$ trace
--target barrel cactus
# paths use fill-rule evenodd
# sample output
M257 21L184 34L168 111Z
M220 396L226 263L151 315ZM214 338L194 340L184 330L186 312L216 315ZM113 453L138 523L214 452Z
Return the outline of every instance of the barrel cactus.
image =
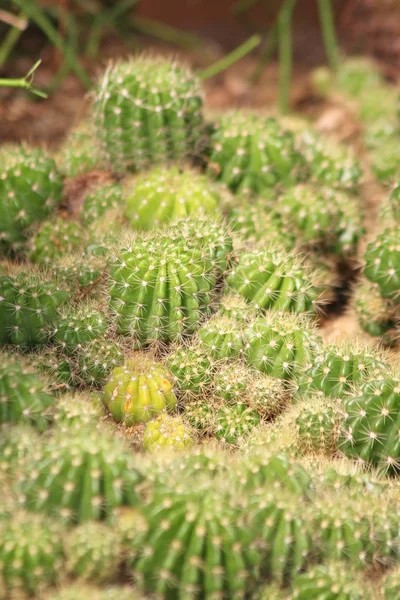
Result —
M72 354L78 349L83 347L94 340L103 338L107 330L107 319L103 312L90 307L81 307L77 310L73 309L69 309L65 315L60 318L53 333L53 341L61 350L67 354Z
M0 427L0 480L4 474L7 477L15 476L23 466L33 447L36 447L40 442L39 432L34 428L29 425L20 424L10 427L9 424L5 424Z
M175 166L168 169L157 168L132 180L131 184L126 184L126 202L125 215L129 222L134 228L147 230L166 222L190 216L203 215L216 215L221 198L216 188L212 186L205 176L189 170L181 171Z
M199 151L203 128L202 105L202 95L197 79L189 70L175 62L143 55L127 61L109 65L98 84L94 105L94 118L97 138L102 154L108 163L117 171L129 169L142 170L154 164L165 163L166 161L187 158Z
M123 363L124 359L123 347L115 341L104 341L100 339L96 339L86 344L85 344L74 358L77 359L76 375L81 385L87 385L91 387L98 388L104 385L113 369Z
M99 168L101 165L101 159L94 132L90 119L84 119L71 130L61 146L57 155L57 164L60 170L66 177L71 178L80 176Z
M81 221L85 227L91 227L96 228L97 222L112 209L118 209L123 204L123 194L122 187L115 183L111 183L104 185L97 185L89 189L85 195L79 216Z
M348 565L344 562L342 563L332 563L316 565L298 576L293 582L291 599L295 600L309 600L313 599L317 600L324 598L331 600L367 600L370 596L365 586L357 575L353 573L349 573Z
M162 365L143 355L136 355L120 367L115 368L109 381L104 388L103 402L115 421L122 422L128 426L148 421L166 409L171 410L175 408L177 400L173 390L172 377Z
M116 586L98 587L83 583L69 583L69 585L62 587L46 596L46 600L143 600L143 596L133 588L128 586Z
M400 592L400 570L398 566L388 572L384 577L380 587L381 587L382 596L383 600L390 600L399 596Z
M84 245L85 239L85 230L77 223L59 217L52 221L47 221L42 224L39 230L30 242L30 250L29 257L31 261L37 264L46 265L50 264L57 258L77 250Z
M238 329L237 322L229 317L214 317L205 323L198 331L199 340L202 346L209 355L215 359L231 359L238 358L243 352L244 346L244 342L242 334Z
M216 438L225 444L235 445L239 439L248 435L260 422L260 416L256 410L247 407L243 404L238 404L231 406L229 405L221 406L218 411L215 420L213 432Z
M390 342L390 330L394 329L396 321L395 313L395 309L389 301L381 296L377 285L367 281L363 281L354 289L353 304L354 310L360 326L365 332L374 337L383 337L383 342Z
M312 398L300 405L295 424L296 424L298 441L300 452L332 455L336 452L341 418L338 407L326 400Z
M161 449L183 450L193 445L193 437L190 429L180 416L171 416L165 413L161 413L158 417L147 423L144 431L143 440L143 446L146 451L155 451Z
M172 376L177 391L186 395L196 395L207 391L211 384L213 376L213 360L208 357L200 348L194 347L183 348L178 348L167 357L166 365Z
M368 244L364 257L365 261L364 272L365 277L379 287L380 293L384 298L389 298L397 300L400 292L400 269L399 265L400 233L398 229L387 228Z

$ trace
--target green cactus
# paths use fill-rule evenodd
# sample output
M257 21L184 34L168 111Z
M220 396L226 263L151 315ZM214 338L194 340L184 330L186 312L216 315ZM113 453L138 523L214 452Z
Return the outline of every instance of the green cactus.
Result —
M389 185L399 180L400 172L398 161L398 156L400 148L400 137L397 130L396 133L388 137L382 137L380 145L376 142L374 148L370 150L369 156L372 171L377 179L382 183L388 185Z
M9 344L22 347L30 347L46 343L51 336L51 329L58 321L58 308L69 299L69 293L61 290L58 286L52 283L43 281L42 277L39 277L25 273L21 273L15 277L0 276L0 344Z
M73 178L97 169L101 166L101 159L92 125L89 119L85 119L70 131L57 154L57 164L61 172L68 178Z
M187 423L201 435L212 435L215 429L215 423L218 406L215 402L200 397L189 402L184 405L182 417Z
M20 360L10 358L6 355L0 354L1 365L0 368L0 423L18 423L32 425L40 431L44 431L51 424L51 408L53 404L53 398L47 389L45 382L40 379L30 368L25 366Z
M115 507L127 505L135 505L138 501L135 487L142 479L142 475L132 463L130 454L124 444L112 434L105 431L100 434L94 427L70 427L65 431L56 430L51 437L38 447L32 450L19 483L27 507L32 510L56 514L65 521L78 523L88 520L102 520L110 518Z
M366 347L350 344L340 346L327 346L322 353L315 357L307 368L298 379L298 393L300 397L307 397L311 392L334 398L344 398L353 390L355 386L359 386L364 382L372 380L385 372L385 364L379 360L379 354Z
M122 187L115 183L109 183L105 185L97 185L93 188L90 188L85 195L79 216L82 223L85 227L96 227L98 220L107 215L107 211L113 209L117 209L122 205L123 199L123 194Z
M400 274L399 263L400 233L398 229L387 228L382 233L378 234L374 240L368 244L364 257L365 262L364 271L365 277L372 282L377 284L382 297L396 300L400 292Z
M282 379L291 379L303 371L306 365L310 363L319 350L319 341L310 323L305 317L293 315L286 313L273 312L257 319L245 330L247 344L245 353L248 364L268 375Z
M80 583L71 583L66 587L60 588L47 596L45 600L145 600L142 594L141 594L131 587L125 586L124 587L120 586L104 587L100 588Z
M84 345L78 356L78 361L77 375L83 384L98 388L105 384L113 369L122 364L124 360L123 348L118 343L111 341L94 340Z
M103 402L111 414L114 420L129 426L148 421L166 409L171 410L175 408L177 400L173 390L172 377L162 365L143 355L135 355L132 359L128 360L125 365L114 369L111 377L104 389Z
M337 441L339 433L340 416L338 408L332 403L319 399L308 399L306 403L300 405L298 414L295 422L297 429L298 443L302 452L307 453L325 454L329 456L334 454L337 449Z
M229 292L220 299L218 314L223 317L234 319L240 324L242 324L250 321L255 317L256 311L252 309L242 296L233 292Z
M32 514L21 510L14 510L8 517L0 519L0 598L4 599L42 597L45 590L59 581L63 565L63 548L62 544L63 530L57 523L44 516Z
M381 582L380 589L381 587L382 600L391 600L400 596L400 570L398 566L388 572L384 577Z
M228 317L214 317L205 323L198 331L199 341L207 353L214 359L234 359L242 356L244 344L242 332L238 330L238 326L237 321Z
M53 334L53 341L62 351L68 355L72 355L77 349L83 348L92 341L103 338L107 330L107 320L105 314L101 311L88 306L77 309L69 309L67 313L59 320Z
M43 150L24 147L17 147L1 152L1 158L2 166L0 170L0 249L17 249L25 242L30 227L46 218L59 203L61 199L63 190L63 182L53 159L49 158Z
M200 317L206 312L215 292L216 278L219 273L219 265L226 262L226 240L219 238L219 229L208 228L210 238L195 239L191 224L183 222L167 232L156 237L138 237L133 240L131 246L121 251L110 267L109 285L110 307L115 316L118 333L133 336L136 347L155 342L179 341L184 336L194 332L198 327ZM214 232L218 235L215 242ZM201 224L199 230L200 235L202 231Z
M108 163L117 171L129 169L142 170L150 166L172 160L188 158L200 151L201 139L203 133L202 96L197 79L190 71L174 62L142 55L131 60L110 65L106 70L98 85L93 109L97 137L102 154Z
M381 297L378 286L367 281L363 281L354 289L353 304L354 310L360 326L365 332L374 337L382 337L384 342L390 344L391 338L389 331L395 328L395 312L389 301Z
M84 426L97 425L105 414L105 409L100 399L83 393L80 394L75 393L71 394L67 394L58 400L54 408L54 421L59 429L67 431L72 427L80 428Z
M80 579L81 581L90 580L98 583L111 582L117 580L121 563L122 545L119 533L105 523L87 521L69 531L65 542L66 568L69 574Z
M60 352L55 351L54 347L47 347L35 356L33 363L38 372L54 384L55 390L66 391L79 386L80 382L77 376L76 370L75 357L68 356Z
M34 263L44 265L49 265L57 258L77 250L85 244L85 230L76 222L66 220L58 216L55 220L43 222L39 230L30 242L30 248L29 259Z
M315 565L304 573L299 575L293 582L291 600L320 600L323 598L326 600L366 600L370 597L369 593L359 577L353 573L349 573L348 564L344 563L332 563Z
M343 401L343 409L345 413L345 419L341 432L340 449L348 457L377 467L384 472L390 474L395 474L399 471L400 447L398 432L400 424L399 410L400 404L400 384L396 378L385 377L381 380L369 382L362 388L361 392Z
M307 270L296 257L276 249L271 249L243 254L228 276L227 281L229 287L241 295L256 308L265 310L272 309L278 311L290 311L295 313L310 312L315 312L318 302L318 292L307 272Z
M125 215L132 226L136 229L148 230L167 222L191 216L202 215L216 215L221 201L221 195L216 188L212 186L206 177L193 171L180 171L176 166L168 169L157 168L135 179L130 183L126 184L126 202Z
M161 413L158 417L147 423L144 431L143 444L144 449L148 451L155 451L161 449L183 450L193 445L193 436L190 430L180 416L170 416L165 413Z
M209 173L236 193L252 194L260 194L266 189L272 188L279 184L286 184L295 182L299 176L303 165L303 159L296 147L294 135L290 132L283 129L274 118L267 118L249 113L234 112L224 115L219 119L211 139L212 148L208 169Z
M211 384L213 375L213 362L202 350L196 347L178 348L173 352L167 356L166 364L167 368L173 377L174 384L179 392L189 396L200 394L207 391Z
M0 481L3 474L8 477L15 476L23 466L26 459L29 455L32 449L37 446L40 442L39 434L37 430L28 425L17 425L10 427L8 423L0 427Z
M388 224L388 226L393 226L400 218L400 184L396 183L395 187L392 189L391 193L384 198L380 207L379 213L379 217L382 222Z
M239 439L247 436L260 422L260 416L257 411L249 408L242 404L237 404L233 406L228 405L220 407L216 415L213 431L216 438L225 444L232 445L236 445Z

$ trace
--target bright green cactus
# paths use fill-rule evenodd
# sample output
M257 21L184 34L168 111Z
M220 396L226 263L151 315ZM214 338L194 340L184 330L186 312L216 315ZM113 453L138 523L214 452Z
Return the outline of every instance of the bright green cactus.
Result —
M69 531L65 542L66 568L69 574L82 580L91 580L97 583L101 583L118 580L119 568L121 564L122 546L121 540L118 532L105 523L88 521L81 524Z
M97 339L101 339L105 336L107 329L107 320L105 315L102 311L94 309L90 307L85 307L77 309L70 309L67 314L60 318L53 333L53 342L64 352L71 355L77 350Z
M38 515L15 509L10 515L2 515L0 522L0 599L5 600L23 598L42 597L46 589L58 582L63 566L63 550L62 541L63 531L57 523L51 520L46 516Z
M273 312L255 320L247 329L245 333L247 343L246 352L246 359L249 365L268 375L282 379L292 378L299 374L319 351L319 341L310 323L306 318L286 313Z
M22 347L36 346L47 342L51 334L51 329L58 321L58 308L69 299L69 293L60 289L56 284L43 281L41 277L21 273L15 277L0 276L0 344L10 344Z
M61 172L70 178L79 176L97 169L101 166L101 160L99 150L97 146L92 124L88 119L85 119L70 131L67 137L63 143L57 155L57 163Z
M207 353L214 359L235 359L242 355L244 346L243 333L239 330L237 321L228 317L214 317L205 323L198 331L199 341Z
M157 236L134 238L130 247L122 250L110 267L109 285L110 307L115 316L118 333L133 336L136 346L157 342L179 341L184 336L194 332L198 327L200 317L206 312L215 292L216 278L219 273L219 264L226 263L227 243L224 237L219 238L219 228L208 227L209 237L195 238L195 226L185 221L173 228ZM199 234L203 228L199 223Z
M368 244L367 249L364 255L365 264L364 269L364 274L367 279L378 285L382 297L396 299L400 293L400 270L399 266L400 234L400 229L387 228Z
M347 394L353 390L355 386L359 386L364 382L372 380L385 372L385 364L379 360L379 354L366 347L348 344L343 346L327 346L322 353L315 357L305 371L298 379L298 394L302 397L307 397L311 393L316 392L324 396L335 398L345 398Z
M26 463L19 485L27 507L32 510L56 514L65 521L78 523L89 520L104 520L110 518L115 507L127 505L135 505L138 501L135 486L142 480L142 476L132 463L131 456L124 444L112 434L105 431L99 432L93 426L69 427L64 431L56 430L51 437L34 449Z
M382 595L382 600L391 600L400 596L400 568L396 567L388 572L384 577L381 583L380 587Z
M122 366L114 369L111 377L104 389L103 402L111 414L114 420L129 426L148 421L166 409L171 410L175 408L177 400L173 390L172 377L160 363L155 362L143 355L136 355Z
M390 335L388 332L395 328L395 321L394 308L387 299L381 297L378 286L366 281L362 281L360 285L354 290L353 303L354 310L361 328L370 335L375 337L382 336L385 343L390 343Z
M240 324L242 324L250 321L255 317L256 311L251 307L249 305L241 295L233 292L229 292L220 298L218 314L223 317L234 319Z
M45 383L29 368L25 367L23 363L19 360L10 358L6 355L0 354L0 423L13 423L30 424L40 431L44 431L50 424L51 420L51 408L53 404L53 398L48 391Z
M15 476L23 466L26 459L29 455L32 449L37 446L40 442L39 434L37 430L28 425L17 425L10 427L9 424L5 424L0 427L0 480L3 473L7 476Z
M356 574L349 572L348 565L344 562L342 563L332 563L316 565L312 567L304 573L300 574L293 582L292 589L291 600L323 600L367 600L370 596L366 587L361 580Z
M97 388L105 384L112 370L124 362L124 357L123 350L120 344L112 341L93 340L87 344L85 344L78 354L77 361L78 362L77 373L78 378L85 384Z
M193 395L200 394L207 391L211 384L213 375L213 361L200 349L196 347L191 347L187 348L183 347L177 349L167 356L166 366L173 377L174 384L179 392L188 395Z
M32 262L43 265L49 265L57 258L79 249L85 243L85 230L76 222L66 220L58 216L55 220L49 221L45 221L30 242L30 250L29 257Z
M272 309L278 311L290 311L295 313L310 312L315 312L318 301L318 291L308 275L307 270L296 257L276 249L271 249L243 254L228 276L227 281L229 287L241 295L256 308L265 310Z
M222 116L219 120L211 139L212 151L209 160L209 173L226 185L234 192L261 194L265 189L272 188L278 184L294 183L298 178L303 166L303 160L301 154L297 151L294 135L290 132L283 129L275 119L262 117L258 115L236 112Z
M212 186L206 177L190 170L180 171L176 166L168 169L157 168L133 180L125 186L126 194L126 202L125 215L131 225L136 229L148 230L161 224L190 216L203 215L216 215L221 198L216 188Z
M122 187L115 183L109 183L105 185L97 185L89 189L84 198L80 213L80 219L84 226L91 226L96 227L97 223L102 217L107 216L107 210L116 209L122 205L123 197Z
M143 446L146 451L156 451L160 449L164 449L183 450L193 445L193 436L190 430L180 416L171 416L165 413L161 413L158 417L147 423L144 431L143 440Z
M212 435L215 429L215 422L218 409L218 405L211 400L202 398L200 397L185 404L182 416L185 421L200 434L207 435Z
M25 240L32 225L46 218L59 203L61 199L63 190L63 182L53 159L49 158L41 149L30 149L26 147L17 147L1 152L0 187L0 248L10 249L19 247Z
M176 63L158 58L140 56L125 62L120 62L108 67L98 85L94 105L94 118L97 137L102 154L108 163L117 171L128 169L142 170L154 164L164 163L170 160L189 158L201 150L201 138L203 134L202 96L197 79L190 71Z
M214 428L213 432L216 438L225 444L233 445L237 444L239 439L247 436L260 422L260 416L257 411L247 407L243 404L237 404L232 406L228 405L220 407L215 418Z
M360 394L356 393L351 397L343 402L343 409L345 413L345 420L341 431L340 448L345 455L358 461L372 465L389 474L398 473L400 461L400 439L398 433L400 425L400 382L394 378L386 377L379 381L368 382L362 389Z
M142 594L141 594L134 589L128 586L96 587L80 583L70 583L68 586L60 588L56 591L54 591L47 596L45 600L145 600Z

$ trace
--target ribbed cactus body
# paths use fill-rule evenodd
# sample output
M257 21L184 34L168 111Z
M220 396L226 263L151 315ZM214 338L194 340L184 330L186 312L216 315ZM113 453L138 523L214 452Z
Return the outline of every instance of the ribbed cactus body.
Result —
M384 378L380 381L367 383L362 389L360 395L356 394L343 402L343 409L345 413L345 419L341 433L340 446L341 451L348 457L373 465L388 473L395 473L399 471L400 449L400 439L398 433L400 425L399 409L400 405L400 384L396 379Z
M54 331L53 340L56 345L64 352L68 355L83 347L94 340L103 338L107 330L107 320L105 314L98 309L86 308L71 311L58 321L57 326Z
M214 434L217 439L226 444L236 444L240 438L247 436L260 422L260 416L256 411L242 404L237 404L232 406L228 405L220 407L215 418L214 429Z
M292 594L290 598L298 600L319 600L323 598L326 600L366 600L370 597L368 591L354 573L349 573L348 567L344 561L343 563L329 563L325 565L317 565L300 575L294 580L292 588Z
M77 374L79 378L83 383L96 388L100 387L106 383L107 379L114 368L123 363L124 359L122 348L118 343L110 341L94 340L84 346L79 353L78 362Z
M370 281L378 285L381 295L385 298L392 298L397 299L400 292L400 267L399 260L400 256L399 252L400 248L400 234L399 230L389 228L377 236L373 241L368 244L364 257L365 261L364 274Z
M236 321L227 317L214 317L207 322L199 329L198 333L199 339L206 353L215 359L232 359L240 357L243 352L244 344L243 335Z
M153 417L167 409L171 410L175 408L177 400L173 390L172 377L162 365L152 361L146 357L138 356L126 362L124 366L114 369L111 377L104 389L103 402L115 421L130 425L151 420Z
M10 477L14 477L16 473L22 468L26 459L31 452L32 448L37 446L40 442L39 434L37 430L30 426L21 424L10 427L8 423L0 428L0 481L3 475Z
M107 214L107 210L116 209L122 205L123 201L123 195L121 186L117 184L107 184L105 185L98 185L88 191L85 195L82 207L80 213L80 219L84 226L91 226L95 228L97 221Z
M49 265L57 258L77 250L85 243L85 232L78 223L60 218L58 218L53 221L48 221L44 222L39 230L30 242L30 250L29 257L32 262L43 265Z
M283 130L276 120L272 118L264 118L254 114L244 114L237 112L220 117L211 139L212 151L209 160L209 172L234 192L259 194L266 189L272 188L278 184L286 184L295 182L303 165L303 159L297 150L294 137L291 132Z
M198 394L206 391L211 384L213 376L213 362L200 348L195 347L191 348L180 348L168 355L166 365L173 377L174 384L179 392L191 394Z
M147 230L165 223L190 216L207 215L216 215L218 211L218 206L221 200L216 188L211 185L207 178L193 171L180 171L176 166L169 169L157 168L139 177L132 182L132 190L130 185L126 184L126 202L125 215L134 228Z
M26 147L18 147L1 153L2 165L0 171L0 244L7 249L18 248L25 240L28 228L46 218L61 200L63 185L61 176L57 169L55 162L39 149L30 149Z
M26 464L19 484L27 507L33 510L56 514L65 521L76 523L89 520L104 520L110 518L114 507L137 504L137 496L135 486L143 478L131 462L131 457L125 446L116 437L105 432L100 433L92 427L81 427L55 432L51 438L33 450Z
M202 106L202 96L197 79L191 72L177 64L166 60L143 56L128 61L109 66L98 85L94 105L94 117L97 137L102 154L108 163L117 171L128 169L141 170L150 166L172 160L187 158L198 152L203 127Z
M330 455L334 454L336 450L340 419L338 411L334 405L330 406L328 402L306 403L304 407L299 412L296 421L298 440L301 451L307 453L320 453Z
M277 249L273 249L265 251L251 252L243 254L227 278L227 282L231 289L237 292L241 295L256 308L265 310L272 309L278 311L289 311L297 313L315 311L318 297L318 292L312 281L308 276L307 271L296 258Z
M143 596L133 588L128 586L117 586L97 587L82 583L70 583L68 586L62 587L47 596L46 600L144 600Z
M374 285L367 281L363 281L354 291L354 310L360 326L365 332L374 337L384 336L384 342L390 342L390 335L386 336L384 335L395 326L395 321L394 308L388 300L381 297L378 285Z
M57 156L57 164L61 172L67 177L76 177L101 167L101 159L92 124L89 120L84 120L71 130L67 137L61 146Z
M189 448L193 445L193 437L189 428L180 416L171 416L165 413L163 413L148 423L145 428L143 438L143 446L146 451L156 451L163 448L165 449L182 450Z

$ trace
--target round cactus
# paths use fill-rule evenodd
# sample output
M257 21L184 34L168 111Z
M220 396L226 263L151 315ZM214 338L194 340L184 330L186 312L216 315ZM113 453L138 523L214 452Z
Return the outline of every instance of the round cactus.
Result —
M114 369L111 378L104 389L103 402L111 414L114 420L129 426L148 421L166 409L173 410L178 402L173 390L172 377L162 365L149 359L145 356L138 355L126 362L124 366Z
M174 383L178 391L191 395L199 394L207 390L211 384L213 373L213 364L209 357L199 349L195 347L180 348L168 355L166 363L168 369L172 375Z
M2 474L9 476L15 476L23 466L26 459L29 455L32 449L40 443L39 433L33 427L26 425L18 425L11 427L7 424L0 427L0 479Z
M300 316L277 312L270 313L265 317L256 319L248 328L245 333L247 342L246 353L246 359L249 365L268 375L282 379L293 378L309 364L319 349L319 342L308 320Z
M238 263L233 269L227 278L227 282L230 287L241 295L256 308L265 310L272 309L279 311L289 311L297 313L306 312L314 312L317 306L318 292L312 281L308 276L306 269L297 258L278 249L270 249L270 250L246 253L241 256Z
M381 584L381 591L383 600L391 600L400 596L400 570L398 566L385 575Z
M354 310L360 326L365 332L374 337L383 336L383 342L390 342L390 336L388 332L395 327L395 323L394 308L389 301L381 297L378 286L374 285L367 281L363 281L354 291L353 304Z
M1 152L0 187L0 247L7 249L17 248L25 241L28 230L32 225L46 218L61 200L63 189L62 178L58 171L54 160L50 158L40 149L30 149L26 147L17 147Z
M30 242L30 249L29 257L31 261L38 264L47 265L52 263L55 259L78 249L85 244L85 230L77 223L63 219L59 217L52 221L47 221L42 224L39 230Z
M319 600L323 598L327 600L367 600L370 596L360 579L353 573L349 573L348 565L345 563L330 563L325 565L316 565L304 573L299 575L293 582L291 599L295 600Z
M291 132L283 130L276 120L272 118L263 118L258 115L235 112L221 117L211 138L212 150L209 160L209 173L214 176L234 192L261 194L265 189L272 188L278 184L286 184L295 182L303 165L303 159L297 150L294 137Z
M78 359L77 376L83 384L98 388L105 384L109 376L113 369L123 363L124 359L123 349L118 343L110 341L94 340L83 346L82 350L78 354Z
M94 115L97 138L103 155L107 161L117 171L129 169L142 170L154 164L159 164L171 160L188 158L199 151L203 131L202 98L198 82L191 72L174 62L145 56L108 66L98 86L94 106Z
M380 220L384 223L386 223L391 226L400 220L400 185L398 182L394 188L391 192L383 201L380 208L379 215Z
M380 375L385 372L385 365L379 359L379 355L368 348L349 345L338 347L332 345L327 347L324 352L314 358L312 362L298 380L299 396L307 397L310 392L316 392L322 395L337 398L343 398L357 386Z
M250 307L242 296L234 292L225 294L220 300L218 315L234 319L240 324L250 321L255 317L256 311Z
M209 355L216 359L224 359L237 358L242 354L244 345L242 332L238 330L238 325L236 320L225 317L214 317L206 323L199 329L198 334L201 344Z
M16 277L0 276L0 344L10 344L22 347L28 347L46 343L51 335L51 328L58 320L58 308L69 299L69 293L58 288L55 284L43 281L37 277L22 272Z
M375 466L387 473L395 473L399 472L400 456L400 446L398 433L400 425L400 385L397 379L387 377L380 381L370 382L365 385L359 395L356 394L343 402L343 407L345 414L345 419L341 433L341 440L340 449L347 456Z
M212 434L215 429L215 422L218 409L218 405L211 400L202 398L200 397L184 405L184 408L182 416L185 421L200 434Z
M296 421L298 441L301 451L305 453L320 453L328 455L334 454L337 448L337 440L339 432L339 425L340 421L339 412L336 406L325 401L311 399L304 403L304 407L300 408Z
M123 197L122 188L117 184L111 183L113 184L100 185L96 186L88 191L85 195L80 214L80 219L84 226L96 226L97 222L111 209L115 209L121 206Z
M143 595L132 588L127 586L116 586L99 588L86 584L76 583L78 584L70 583L67 587L63 587L53 592L47 596L45 600L144 600Z
M114 436L103 431L100 435L94 427L83 427L69 428L66 432L57 430L52 436L37 448L33 449L27 461L19 484L27 507L33 510L56 514L65 521L78 523L88 520L103 520L110 517L115 506L135 505L137 501L135 486L142 480L142 476L132 464L131 457L124 444Z
M61 147L57 155L57 163L60 170L66 176L70 178L78 176L89 172L99 167L101 162L100 154L97 146L92 124L87 118L71 130Z
M26 367L19 361L11 359L4 355L0 354L1 363L0 370L0 423L13 423L30 424L40 431L44 431L50 424L51 420L51 408L53 404L53 398L48 392L45 384L40 378L36 376L32 370Z
M162 448L166 449L169 448L175 450L181 450L193 446L193 437L190 430L180 416L170 416L165 413L163 413L147 424L144 431L143 446L145 450L152 451L158 450Z
M66 567L69 574L82 580L90 580L100 583L116 580L121 562L122 546L119 533L106 524L88 521L79 525L68 533L65 544L66 562Z
M83 347L94 340L103 338L107 330L107 322L105 314L101 311L89 307L85 307L78 310L70 310L67 315L59 320L53 334L53 341L61 350L67 354L72 354L78 349Z
M54 408L54 422L60 430L67 430L72 427L80 428L87 425L91 425L96 426L97 424L105 414L105 409L100 399L86 394L67 394L58 400Z
M62 528L55 522L44 516L32 514L19 510L14 510L12 514L0 520L0 597L5 600L11 598L31 598L35 596L42 597L45 589L57 583L59 579L63 564Z
M147 230L164 223L189 216L204 215L216 215L221 198L217 191L210 183L205 176L190 171L180 171L176 166L169 169L158 168L139 177L126 186L126 202L125 215L130 223L134 228Z
M400 271L399 264L400 234L399 230L387 228L372 241L368 245L364 257L365 261L364 274L368 280L378 285L381 296L385 298L390 298L395 299L399 296L400 290Z
M233 406L227 405L220 408L217 413L213 430L215 437L222 442L226 444L230 444L234 445L238 443L239 438L247 436L260 422L260 417L257 411L251 409L242 404L238 404Z

